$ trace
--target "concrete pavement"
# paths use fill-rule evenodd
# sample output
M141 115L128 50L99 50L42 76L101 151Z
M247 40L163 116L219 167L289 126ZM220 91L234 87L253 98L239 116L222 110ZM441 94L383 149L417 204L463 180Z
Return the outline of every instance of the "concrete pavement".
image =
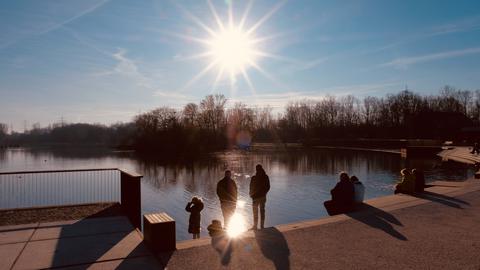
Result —
M47 268L88 269L114 269L118 268L129 269L157 269L162 268L158 261L143 244L141 234L133 228L127 218L123 216L98 218L69 221L42 223L24 225L0 227L0 269L42 269Z
M179 250L166 256L169 261L164 261L169 269L480 269L480 232L477 228L480 223L480 181L462 183L436 182L436 186L429 188L426 193L417 197L405 195L393 195L367 201L362 210L348 215L344 215L280 226L253 233L249 232L243 238L221 245L208 239L203 239L196 241L188 241L177 244Z

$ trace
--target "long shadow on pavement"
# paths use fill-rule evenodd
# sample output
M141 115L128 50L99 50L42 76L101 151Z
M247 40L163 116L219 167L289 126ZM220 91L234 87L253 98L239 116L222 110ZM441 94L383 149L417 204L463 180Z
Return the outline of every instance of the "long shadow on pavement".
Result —
M226 234L222 234L222 235L212 237L211 240L211 244L213 248L217 251L220 257L221 264L224 266L228 265L230 263L233 246L233 244L234 238L230 239Z
M452 197L428 191L422 191L424 192L412 194L412 196L432 201L438 203L451 207L460 209L464 209L463 208L461 204L467 205L471 205L468 202Z
M271 228L267 228L258 231L254 231L256 240L259 247L262 253L265 257L273 262L277 270L290 270L290 259L289 261L290 251L287 242L285 238L282 233L272 226Z
M86 269L93 265L97 260L106 260L117 259L120 257L137 257L146 255L148 251L146 250L145 246L139 244L135 241L137 233L126 219L122 222L117 218L122 218L119 204L112 207L118 208L115 215L104 215L112 209L107 209L72 224L61 226L50 267L75 266L75 269ZM107 216L107 219L100 221L102 223L96 223L99 217L104 217ZM115 252L111 249L118 247ZM116 254L119 252L125 254ZM124 265L120 265L124 269Z
M393 224L400 226L403 226L401 222L391 214L373 206L363 203L357 207L357 211L348 213L346 215L371 227L381 230L398 239L404 241L408 240L405 236L396 230L392 225Z
M461 204L468 205L470 205L470 203L466 201L453 197L448 196L441 194L428 191L423 191L423 194L438 198L454 202Z

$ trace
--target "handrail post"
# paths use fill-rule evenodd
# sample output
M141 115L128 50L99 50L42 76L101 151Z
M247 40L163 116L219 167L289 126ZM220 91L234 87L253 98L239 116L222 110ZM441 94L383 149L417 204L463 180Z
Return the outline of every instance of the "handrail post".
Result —
M141 217L142 219L141 210L141 181L142 175L132 174L128 173L123 170L119 170L121 174L121 203L122 209L132 224L136 228L141 228Z

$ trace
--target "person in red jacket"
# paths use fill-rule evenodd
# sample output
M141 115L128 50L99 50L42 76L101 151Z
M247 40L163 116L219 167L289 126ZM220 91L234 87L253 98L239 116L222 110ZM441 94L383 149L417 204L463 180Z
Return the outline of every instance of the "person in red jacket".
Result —
M253 225L251 229L256 230L258 223L258 208L260 208L260 226L262 230L264 228L265 218L265 212L266 196L270 188L270 183L268 175L265 172L262 166L259 163L256 167L256 174L251 178L249 195L252 199L253 215Z

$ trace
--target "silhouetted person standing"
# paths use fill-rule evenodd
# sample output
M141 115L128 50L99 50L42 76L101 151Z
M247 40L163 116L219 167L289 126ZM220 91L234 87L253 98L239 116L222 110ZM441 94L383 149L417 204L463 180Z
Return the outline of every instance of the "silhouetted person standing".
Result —
M237 185L231 177L231 171L227 170L223 179L218 182L217 187L217 194L220 200L221 208L224 219L224 226L226 227L228 226L228 222L230 218L234 213L236 209L237 195Z
M260 208L260 226L262 230L264 228L265 218L265 212L266 196L270 188L270 183L268 175L265 172L262 166L259 163L256 167L256 174L251 178L249 195L252 199L253 217L253 225L251 229L257 230L258 220L258 208Z
M351 211L353 207L355 191L354 189L354 185L351 181L347 173L343 172L340 175L340 180L332 190L331 189L332 200L324 202L324 205L329 215L334 215Z
M191 201L186 204L185 210L190 213L189 222L188 232L192 234L193 234L193 239L197 239L200 238L201 222L201 213L199 213L203 210L204 206L204 205L201 199L197 197L193 197Z

